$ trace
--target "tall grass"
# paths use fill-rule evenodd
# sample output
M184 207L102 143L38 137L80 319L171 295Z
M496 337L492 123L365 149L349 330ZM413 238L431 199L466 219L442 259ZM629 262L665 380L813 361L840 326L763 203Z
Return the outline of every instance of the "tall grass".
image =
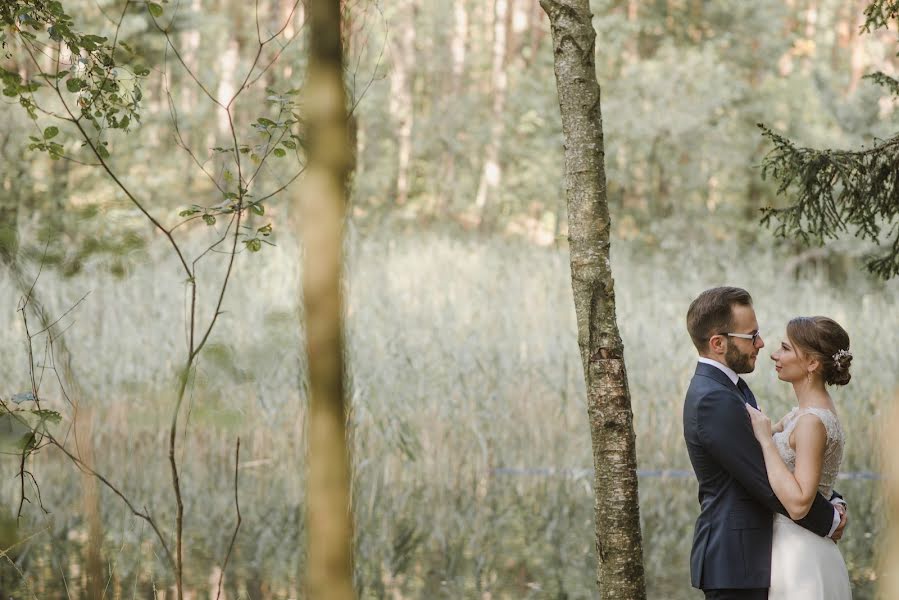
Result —
M355 473L356 580L363 598L595 598L591 458L566 251L495 238L461 238L443 234L378 232L351 236L347 277L348 331ZM202 359L192 394L183 448L186 525L186 588L208 596L233 528L233 448L241 436L240 501L244 521L224 584L228 598L285 598L302 596L304 403L294 242L283 238L278 248L241 257L221 324ZM899 329L899 287L854 274L838 287L816 272L799 279L782 273L785 259L771 243L741 251L724 244L700 245L671 241L655 248L622 242L613 247L618 311L633 401L639 464L642 469L690 469L681 434L681 402L696 360L683 323L686 306L701 289L726 282L751 290L766 342L773 348L790 316L825 313L843 323L853 339L853 381L834 395L848 437L843 470L876 470L880 418L897 389L898 350L889 332ZM36 290L51 312L61 314L88 290L92 292L65 334L74 356L74 370L96 412L95 436L98 467L169 529L173 513L165 446L176 369L184 357L184 284L159 247L134 258L127 278L115 279L96 266L69 280L44 272ZM0 586L26 597L78 597L85 581L81 568L86 524L80 512L78 473L58 455L47 451L33 460L47 514L31 503L17 533L23 542L11 552L24 579L7 563L0 567ZM640 493L649 594L653 598L697 598L689 586L688 561L693 522L698 512L694 480L643 478ZM150 531L104 490L103 505L110 597L145 598L172 585ZM878 534L883 522L877 482L844 480L837 487L850 501L851 523L842 546L858 599L873 598ZM15 310L18 295L10 280L0 279L0 316L7 342L0 347L1 397L29 388L22 327ZM763 408L776 417L789 410L792 393L763 361L749 380ZM9 511L17 505L17 481L8 477L0 490ZM48 386L45 397L65 408Z

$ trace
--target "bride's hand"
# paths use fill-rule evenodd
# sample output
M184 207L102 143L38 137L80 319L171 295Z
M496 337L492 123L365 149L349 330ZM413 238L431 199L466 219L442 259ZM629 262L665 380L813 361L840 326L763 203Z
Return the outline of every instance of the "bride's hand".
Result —
M745 404L746 408L749 414L754 434L757 439L761 442L771 439L773 434L771 421L765 414L749 405L750 404Z

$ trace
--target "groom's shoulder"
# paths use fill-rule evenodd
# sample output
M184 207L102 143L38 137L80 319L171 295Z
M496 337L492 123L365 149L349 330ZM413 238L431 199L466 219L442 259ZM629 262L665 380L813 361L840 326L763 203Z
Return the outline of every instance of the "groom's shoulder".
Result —
M736 390L730 388L713 376L698 371L692 378L686 394L686 400L689 402L699 402L707 399L720 398L738 398Z

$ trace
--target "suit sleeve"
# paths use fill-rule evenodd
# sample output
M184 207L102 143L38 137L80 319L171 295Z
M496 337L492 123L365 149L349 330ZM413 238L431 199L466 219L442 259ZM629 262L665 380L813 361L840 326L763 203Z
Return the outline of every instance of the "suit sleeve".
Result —
M713 392L700 399L697 408L697 429L700 441L713 458L741 484L753 498L774 512L789 516L786 510L776 496L769 482L761 449L753 433L750 420L742 400L735 394L722 390ZM807 516L796 523L822 537L827 537L833 524L834 508L819 492L815 498Z

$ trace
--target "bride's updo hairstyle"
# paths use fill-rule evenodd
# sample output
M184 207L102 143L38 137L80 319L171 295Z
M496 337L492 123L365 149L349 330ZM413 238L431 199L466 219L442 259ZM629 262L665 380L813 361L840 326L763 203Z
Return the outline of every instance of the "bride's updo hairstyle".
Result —
M791 320L787 326L786 333L791 342L805 354L817 359L821 365L821 372L826 385L845 385L852 379L849 370L853 357L849 349L850 341L847 332L837 323L829 318L821 316L813 317L798 317Z

